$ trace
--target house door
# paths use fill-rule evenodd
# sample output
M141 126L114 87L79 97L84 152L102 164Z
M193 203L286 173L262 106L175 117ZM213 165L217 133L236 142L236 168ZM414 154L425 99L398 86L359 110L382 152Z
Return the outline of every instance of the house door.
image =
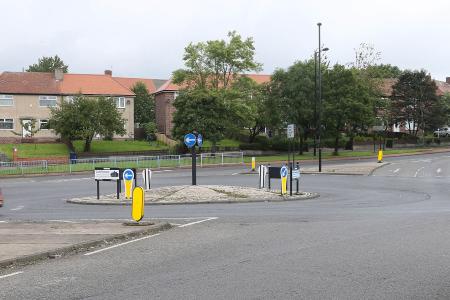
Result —
M31 137L31 125L32 121L30 120L22 120L22 137L26 138L27 137Z

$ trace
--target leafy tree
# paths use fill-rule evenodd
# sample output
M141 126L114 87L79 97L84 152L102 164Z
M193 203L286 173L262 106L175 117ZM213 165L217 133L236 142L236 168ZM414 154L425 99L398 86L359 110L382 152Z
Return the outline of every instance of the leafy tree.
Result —
M146 123L145 123L143 127L144 127L145 132L147 140L156 140L157 126L155 122L148 122Z
M437 88L436 84L429 74L427 74L425 70L417 71L412 71L406 70L399 78L397 83L393 85L392 99L393 113L394 113L396 122L403 124L407 127L410 134L417 136L418 130L420 129L425 130L427 124L431 124L434 117L432 113L438 103L438 98L436 94Z
M60 105L51 109L51 116L49 120L50 128L54 129L68 145L70 150L74 151L73 141L77 139L81 139L85 142L83 152L90 152L91 143L94 136L98 134L111 137L115 134L125 135L126 131L124 127L125 121L116 107L115 103L112 99L103 97L97 98L91 98L80 95L76 97L73 102L67 102L63 101Z
M182 84L190 88L211 89L228 88L236 77L236 75L252 71L259 71L261 68L261 64L257 63L254 58L255 52L254 43L252 38L243 39L236 31L230 31L228 35L229 40L212 40L195 44L191 43L185 48L185 53L183 58L186 68L178 70L173 73L173 81L177 84Z
M62 69L64 73L68 73L68 66L64 64L64 63L58 55L53 56L55 57L45 57L39 58L38 63L29 66L27 70L25 71L30 72L53 72L57 69Z
M26 120L29 120L27 119L22 119L21 117L21 123L23 127L28 134L26 137L31 138L33 138L36 133L40 131L40 129L37 120L32 118L32 119L27 122L23 122ZM24 135L22 134L24 133L20 132L10 131L15 135L20 136Z
M137 82L132 88L132 90L136 95L134 102L134 119L135 123L144 124L150 122L155 122L155 103L154 96L150 94L145 84L141 82Z
M389 78L397 78L402 74L402 70L396 66L395 66L388 64L380 64L378 65L371 65L366 68L369 77L374 78L384 79Z
M286 123L294 123L299 133L300 145L300 153L302 153L304 148L304 143L309 134L313 133L316 126L315 109L316 102L315 93L315 61L311 59L306 61L300 61L289 67L287 71L279 69L272 75L272 97L277 98L282 104L283 108L280 113L282 120Z
M201 133L205 139L210 140L214 145L223 138L226 127L226 122L222 121L227 115L228 111L222 95L217 91L213 91L202 89L194 89L181 92L174 102L174 106L176 109L173 120L174 125L173 130L173 136L180 140L181 140L186 133L195 131Z
M335 140L334 147L334 154L338 155L338 149L341 133L346 133L352 137L356 131L367 129L367 126L373 122L373 105L369 87L363 84L358 78L354 71L348 69L341 65L336 65L331 69L324 73L324 104L323 122L325 125L326 131L334 135Z
M448 126L450 123L450 93L447 93L438 98L438 100L432 106L430 113L427 114L427 119L428 121L425 128L431 130L435 130L440 127L444 126Z

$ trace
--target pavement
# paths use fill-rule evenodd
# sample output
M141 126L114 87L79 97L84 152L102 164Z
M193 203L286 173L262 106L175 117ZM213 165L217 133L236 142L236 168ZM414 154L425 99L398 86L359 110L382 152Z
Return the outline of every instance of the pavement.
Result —
M275 202L312 199L319 196L317 193L300 191L298 193L294 190L292 197L288 194L282 196L279 190L274 190L260 189L249 187L214 185L198 185L194 186L188 185L180 185L178 186L172 186L156 188L145 192L145 204L156 205L193 204L239 203L258 202ZM79 197L68 199L67 203L78 204L113 205L131 205L131 199L126 199L124 194L121 193L118 200L116 194L101 195L98 200L96 196Z
M317 166L309 166L301 168L301 171L305 174L310 174L347 175L370 175L376 170L388 164L387 162L380 163L376 162L358 162L341 164L325 165L322 168L322 172L319 172Z
M0 268L9 267L25 264L33 263L39 260L50 258L56 258L73 253L77 253L84 250L90 250L127 239L150 234L154 234L160 231L170 228L169 223L155 222L146 222L146 226L127 226L128 223L118 222L68 221L26 222L14 221L16 222L6 222L4 221L0 223Z

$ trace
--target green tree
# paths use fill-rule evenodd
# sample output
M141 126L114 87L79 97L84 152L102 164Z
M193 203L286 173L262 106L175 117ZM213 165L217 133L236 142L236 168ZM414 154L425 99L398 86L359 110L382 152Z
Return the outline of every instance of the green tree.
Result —
M402 74L402 70L399 67L388 64L379 64L375 65L372 65L368 66L366 71L367 71L369 77L374 78L384 79L389 78L397 78Z
M77 139L81 139L85 142L83 151L89 153L93 137L97 134L106 137L111 137L115 134L123 135L127 132L124 127L125 121L116 107L115 103L112 99L103 97L95 98L86 97L81 95L76 97L73 102L63 102L58 106L51 109L51 116L49 120L49 124L51 129L61 136L62 140L66 142L72 152L74 150L73 141Z
M254 42L252 38L243 39L236 31L230 31L228 35L229 40L212 40L205 42L200 42L195 44L191 43L185 48L185 53L183 58L186 68L177 70L173 74L173 79L174 83L184 85L189 88L212 89L228 88L236 77L237 75L248 72L261 70L261 64L257 63L254 57L255 53Z
M406 70L399 78L397 83L393 85L392 100L392 107L396 122L403 124L407 127L410 134L417 136L419 129L425 130L427 124L432 123L431 119L433 119L432 111L438 104L438 98L436 94L437 88L436 84L429 74L427 74L425 70L417 71Z
M227 108L224 102L223 96L217 91L212 91L204 89L194 89L181 92L174 102L174 106L176 109L173 120L174 125L173 130L173 136L182 141L184 135L189 132L194 132L202 133L204 139L208 139L213 143L213 147L217 142L223 138L226 127L226 122Z
M279 69L272 75L272 98L278 98L282 107L280 114L285 124L291 123L295 124L298 131L298 137L300 141L300 153L303 153L304 143L310 134L313 134L316 126L315 109L316 102L315 93L315 63L313 59L305 61L300 61L289 67L287 71ZM326 65L321 66L326 68Z
M427 114L426 118L428 121L425 128L429 130L435 130L440 127L447 126L450 124L450 93L446 93L438 98L438 99L432 106L430 110Z
M141 82L137 82L132 88L132 90L136 95L134 101L134 122L142 125L146 123L155 121L155 103L154 96L150 94L145 84Z
M57 69L62 69L64 73L68 73L68 66L64 64L64 63L58 55L53 56L55 57L45 57L39 58L38 63L29 66L27 70L25 71L30 72L53 72Z
M332 69L325 72L323 81L324 83L324 94L323 92L324 105L323 122L325 125L326 132L332 134L335 140L334 145L334 154L338 155L339 142L342 133L346 133L351 137L358 131L366 129L373 121L374 116L373 99L371 96L369 87L361 82L353 70L337 64Z

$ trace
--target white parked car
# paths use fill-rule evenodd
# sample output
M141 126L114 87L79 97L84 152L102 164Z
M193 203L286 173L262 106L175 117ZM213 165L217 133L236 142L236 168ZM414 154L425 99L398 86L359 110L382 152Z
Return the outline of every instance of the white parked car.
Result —
M448 127L444 127L440 128L438 130L434 131L434 136L437 137L446 137L450 136L450 128Z

